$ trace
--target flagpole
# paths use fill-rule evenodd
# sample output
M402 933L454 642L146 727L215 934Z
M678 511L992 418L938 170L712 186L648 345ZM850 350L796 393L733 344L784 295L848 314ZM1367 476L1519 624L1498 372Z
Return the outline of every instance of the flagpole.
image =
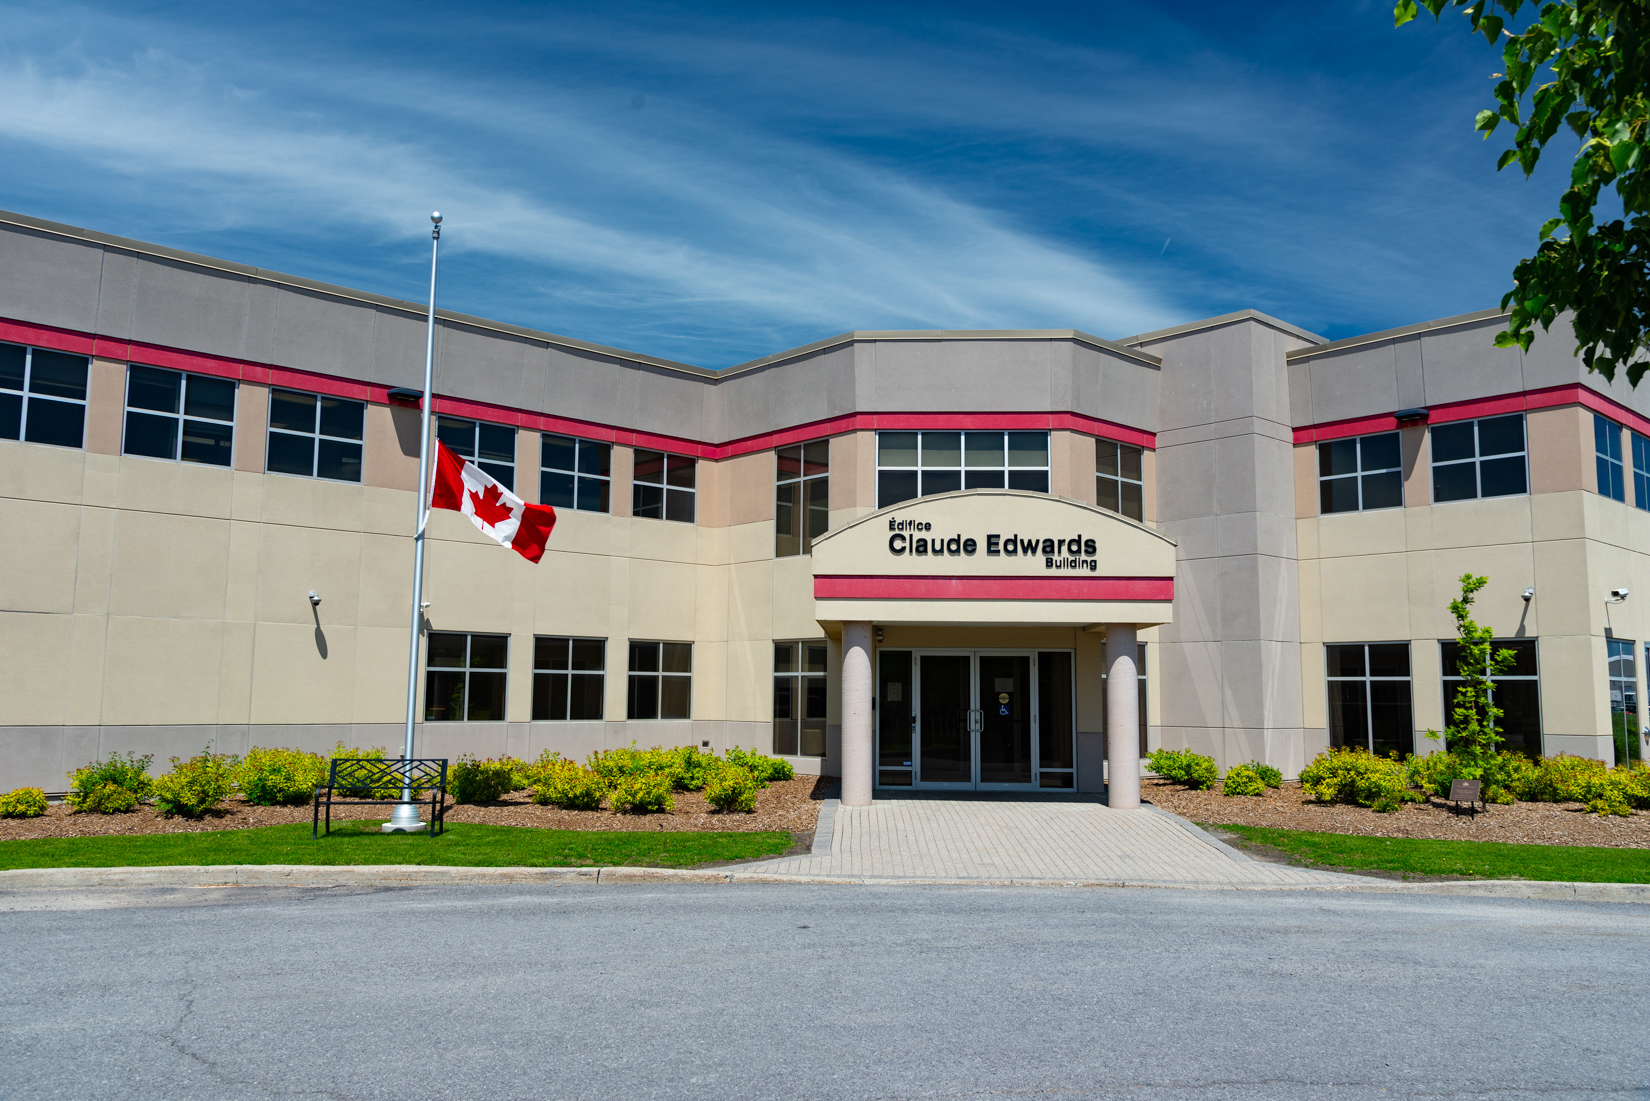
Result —
M438 254L442 216L437 212L431 214L432 230L431 270L421 417L419 474L414 542L414 568L403 759L411 759L414 754L418 668L423 611L422 598L426 528L429 510L429 444L431 428L433 355ZM400 802L396 807L389 822L380 827L385 832L410 832L425 829L413 800L409 781L403 785Z

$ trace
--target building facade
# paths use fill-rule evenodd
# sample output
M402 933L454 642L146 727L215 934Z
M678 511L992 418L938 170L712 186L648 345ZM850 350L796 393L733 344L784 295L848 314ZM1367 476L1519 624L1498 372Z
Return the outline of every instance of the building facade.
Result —
M1529 752L1638 757L1650 579L1640 547L1650 536L1650 396L1585 373L1557 329L1526 353L1494 348L1495 310L1334 342L1252 310L1115 341L1074 331L854 332L718 372L449 312L438 315L435 413L440 438L559 519L536 567L483 538L457 513L436 512L429 527L418 752L567 756L628 743L758 748L843 780L850 800L879 787L1091 790L1156 746L1193 748L1227 764L1264 759L1291 775L1326 744L1426 752L1425 731L1444 727L1454 665L1448 605L1464 572L1490 576L1477 610L1520 659L1498 690L1511 744ZM65 771L115 750L186 756L203 748L402 744L420 406L425 307L12 214L0 214L0 785L63 790Z

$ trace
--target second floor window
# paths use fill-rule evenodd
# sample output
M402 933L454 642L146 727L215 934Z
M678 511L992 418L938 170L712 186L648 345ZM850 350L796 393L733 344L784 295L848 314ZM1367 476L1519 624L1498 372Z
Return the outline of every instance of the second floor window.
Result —
M685 720L691 717L692 644L680 642L633 642L629 643L629 669L627 717L633 720Z
M1396 431L1374 435L1321 442L1318 446L1320 489L1320 512L1327 513L1401 507L1403 503L1400 438Z
M272 472L360 483L362 468L362 444L365 406L362 402L282 389L272 389L270 393L270 423L266 469Z
M537 637L535 641L532 718L536 720L601 720L603 716L605 669L605 640L556 637Z
M1522 494L1528 491L1524 426L1524 417L1522 413L1433 426L1430 430L1432 456L1433 500L1439 502Z
M1634 502L1637 508L1650 510L1650 440L1635 432L1631 434L1632 446L1634 493Z
M84 443L85 404L89 363L88 357L10 344L0 344L0 438L78 448Z
M505 721L505 711L508 635L429 632L427 645L425 711L425 721Z
M480 468L510 490L514 491L516 428L441 415L438 419L437 438L457 454L476 463Z
M1137 520L1143 520L1143 499L1142 448L1103 439L1096 439L1096 475L1097 503L1102 507Z
M1049 489L1049 433L1045 431L882 431L878 432L877 508L883 508L909 499L965 489L986 488L1018 489L1047 493Z
M133 364L129 364L123 446L123 453L229 467L232 461L236 383L227 379L184 373Z
M777 454L776 521L776 557L811 554L813 540L828 531L829 502L828 487L828 441L822 440L780 449Z
M540 502L554 507L605 513L610 510L611 444L546 433L541 438Z
M696 459L649 450L636 450L633 480L633 516L660 519L691 523L695 522L696 502Z
M1625 474L1622 447L1622 430L1620 426L1595 412L1594 421L1595 451L1597 474L1597 490L1599 494L1618 501L1625 501Z

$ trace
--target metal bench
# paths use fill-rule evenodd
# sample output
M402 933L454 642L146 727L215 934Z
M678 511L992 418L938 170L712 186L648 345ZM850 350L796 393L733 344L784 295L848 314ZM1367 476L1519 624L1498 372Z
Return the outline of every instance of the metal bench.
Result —
M409 788L414 805L430 805L431 815L425 827L432 838L444 830L448 759L367 759L337 758L331 760L327 782L315 789L312 840L321 835L322 805L326 807L326 833L330 834L331 808L336 805L374 805L392 808L403 801L402 791Z

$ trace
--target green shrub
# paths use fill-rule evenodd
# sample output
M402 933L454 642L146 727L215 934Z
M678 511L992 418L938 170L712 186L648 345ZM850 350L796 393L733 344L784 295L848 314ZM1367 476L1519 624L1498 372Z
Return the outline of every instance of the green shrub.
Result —
M1441 798L1447 798L1454 779L1477 779L1481 781L1483 798L1488 802L1506 805L1521 799L1530 799L1535 789L1539 771L1538 765L1519 753L1504 750L1481 759L1483 763L1477 766L1470 765L1461 755L1453 752L1437 752L1421 756L1410 756L1405 763L1410 782L1424 791Z
M592 752L586 760L586 767L598 776L611 788L623 779L644 772L647 764L643 754L636 749L634 741L630 747Z
M546 749L535 761L522 763L519 767L514 790L535 789L560 769L573 763L562 758L558 752Z
M65 800L76 811L103 813L117 813L131 810L151 793L153 780L146 772L154 756L114 753L104 760L91 763L68 774L72 787Z
M334 794L340 798L355 799L399 799L402 791L398 786L379 787L365 786L340 787ZM347 747L340 741L329 756L329 775L330 771L330 761L335 759L388 760L385 747L373 747L369 749L358 747ZM425 793L424 789L415 787L412 793L414 798L420 798Z
M546 765L534 790L533 801L541 805L551 805L570 810L597 810L608 793L608 786L599 775L570 761L559 761L553 766Z
M522 761L510 757L478 760L471 755L465 755L449 766L447 782L448 792L456 803L479 803L496 801L510 791L515 790L518 773L525 767Z
M1329 749L1322 752L1300 773L1304 792L1320 803L1348 803L1369 807L1378 812L1396 812L1402 803L1424 801L1424 796L1410 790L1408 768L1395 757L1376 757L1360 747L1339 750Z
M1264 796L1268 786L1257 771L1250 764L1239 764L1229 769L1222 784L1222 795L1227 796Z
M1213 758L1187 750L1158 749L1147 758L1150 769L1159 776L1196 790L1205 790L1213 786L1219 775L1217 766Z
M253 747L240 762L234 773L235 783L249 803L266 806L303 804L311 800L316 788L324 784L328 776L328 759L320 754L287 748L267 748Z
M1536 766L1536 775L1531 785L1529 798L1535 801L1552 802L1587 802L1588 798L1585 793L1593 777L1608 771L1603 761L1565 754L1542 759Z
M207 748L203 753L184 761L176 757L171 758L172 771L154 780L153 795L157 812L163 817L181 816L195 818L218 805L235 790L234 774L238 761L234 755L214 754Z
M44 815L49 805L43 789L36 787L22 787L0 796L0 817L9 818L30 818Z
M794 766L784 759L767 756L754 751L748 751L735 747L726 751L724 759L728 764L744 769L765 786L769 782L794 779Z
M612 789L610 796L613 811L628 813L656 813L672 810L674 806L672 781L667 775L655 774L625 775Z
M1281 771L1271 765L1256 761L1252 761L1247 764L1268 788L1281 788L1283 777Z
M741 768L729 766L717 771L707 782L704 789L706 799L712 806L725 813L736 811L753 812L758 792L764 784L749 772Z
M713 752L703 752L696 746L683 746L671 751L675 760L672 773L673 783L677 790L689 791L700 790L706 786L707 781L721 763Z

